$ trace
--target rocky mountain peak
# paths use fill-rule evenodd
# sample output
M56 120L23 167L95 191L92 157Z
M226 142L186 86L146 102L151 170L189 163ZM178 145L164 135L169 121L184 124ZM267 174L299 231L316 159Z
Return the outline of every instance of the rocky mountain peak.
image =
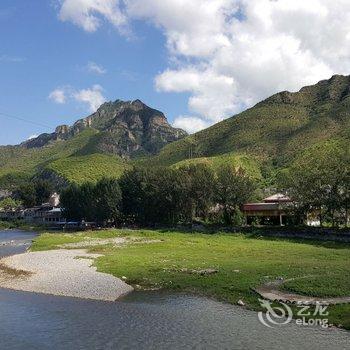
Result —
M59 125L61 126L57 126L55 130L55 134L60 135L64 135L69 133L70 127L67 125Z
M96 112L85 118L80 119L71 126L65 125L58 126L53 134L43 134L36 138L25 142L22 145L28 148L41 147L58 140L65 140L71 138L89 128L93 128L99 132L94 143L96 151L101 152L114 153L123 157L127 157L148 154L155 154L164 146L168 143L175 141L186 136L187 132L172 127L163 113L146 105L141 100L137 99L132 101L123 101L119 100L106 102L99 107Z

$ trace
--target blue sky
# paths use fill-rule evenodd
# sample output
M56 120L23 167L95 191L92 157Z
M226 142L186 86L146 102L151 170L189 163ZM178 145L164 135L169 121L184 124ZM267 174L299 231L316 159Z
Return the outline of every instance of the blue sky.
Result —
M59 124L71 124L77 119L87 115L105 100L125 99L130 100L139 98L152 107L162 110L174 126L193 132L200 130L235 114L278 91L295 91L336 74L350 74L350 2L341 0L85 0L0 0L0 144L15 144L35 134L51 131ZM12 115L37 124L32 124L2 115Z
M153 107L165 111L170 121L177 115L184 113L187 108L186 99L183 94L177 94L157 92L154 86L154 76L165 68L169 59L164 44L165 39L162 33L147 23L138 21L133 24L134 37L129 39L119 35L116 29L106 23L101 30L94 33L88 33L68 22L58 21L56 8L48 1L1 0L0 8L0 112L22 118L39 124L33 124L0 115L0 144L16 144L35 134L52 131L54 127L60 124L71 123L83 116L90 114L88 105L74 100L69 100L64 104L58 104L48 98L51 91L59 87L68 87L77 90L90 88L97 83L103 88L102 94L108 100L122 99L129 100L138 98ZM106 71L103 75L89 71L88 65L94 62Z

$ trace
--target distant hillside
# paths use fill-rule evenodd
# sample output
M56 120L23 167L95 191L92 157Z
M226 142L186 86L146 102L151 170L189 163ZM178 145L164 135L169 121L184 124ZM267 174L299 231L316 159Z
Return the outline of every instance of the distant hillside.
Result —
M258 162L264 168L276 169L287 166L300 154L313 145L335 140L339 141L345 147L350 147L350 77L337 75L328 80L321 81L315 85L302 88L299 92L281 92L276 94L245 111L204 130L175 142L164 147L158 156L153 161L159 164L170 165L191 158L214 157L225 154L244 154Z
M96 112L86 118L78 120L73 126L61 125L52 134L43 134L33 139L28 140L17 146L0 146L0 188L8 188L21 182L26 181L34 175L42 175L63 183L67 181L83 182L96 180L104 176L119 176L127 166L127 159L156 154L164 145L177 140L187 135L183 130L171 127L163 113L147 106L139 100L126 102L119 101L104 103Z

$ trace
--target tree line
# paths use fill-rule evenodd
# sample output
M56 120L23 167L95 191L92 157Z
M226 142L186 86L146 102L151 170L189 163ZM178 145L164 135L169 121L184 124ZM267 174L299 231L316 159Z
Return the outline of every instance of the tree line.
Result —
M80 185L72 184L61 192L61 205L64 211L64 216L69 220L81 220L92 221L102 224L127 224L150 225L156 224L171 225L192 223L194 220L213 221L224 224L242 224L241 205L253 198L257 183L241 169L236 169L231 166L224 166L215 171L210 167L202 164L185 166L180 168L159 167L155 168L136 167L124 173L120 179L112 179L104 178L95 184L87 183Z

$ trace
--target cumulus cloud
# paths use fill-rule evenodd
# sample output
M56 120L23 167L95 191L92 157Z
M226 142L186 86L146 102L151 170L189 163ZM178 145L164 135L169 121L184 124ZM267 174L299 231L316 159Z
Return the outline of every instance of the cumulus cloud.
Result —
M58 88L54 90L49 94L49 99L50 99L56 103L60 104L64 104L66 101L66 92L64 88Z
M74 100L84 103L88 105L89 109L91 112L95 112L106 100L104 96L102 94L103 90L101 86L97 84L92 87L93 88L79 90L73 93Z
M238 101L235 97L236 86L233 78L223 75L219 75L210 69L204 69L200 75L197 67L188 67L177 70L168 70L156 77L155 81L156 87L159 91L174 92L190 92L192 96L189 99L189 108L191 112L197 113L201 116L207 119L215 122L221 120L223 115L235 109L241 108L236 105Z
M59 104L63 104L69 101L74 101L85 104L90 112L95 112L106 100L103 94L103 89L100 85L96 84L90 88L82 89L78 90L70 86L61 87L54 90L49 94L49 98L55 102Z
M232 115L268 96L280 90L296 90L305 85L312 84L333 74L350 74L350 2L346 0L213 0L124 0L122 7L120 1L106 1L103 9L99 0L64 0L60 13L62 19L69 20L90 31L98 29L102 17L121 28L134 19L150 21L164 33L170 60L168 67L155 78L155 85L158 91L173 92L188 92L190 96L188 102L191 117L179 117L180 122L190 130L189 125L193 124L193 130L199 127L198 118L203 121L203 127ZM118 18L122 18L120 24L111 18L111 11ZM73 4L81 3L78 11ZM68 11L72 15L62 15ZM93 24L84 26L85 22Z
M173 121L173 126L177 128L180 128L186 131L190 134L194 133L205 128L209 126L209 123L205 122L202 118L190 116L179 116Z
M89 72L101 75L105 74L107 72L105 68L102 66L92 61L90 61L86 66L86 70Z
M104 18L122 31L124 31L127 20L125 16L119 8L120 0L63 0L59 12L59 18L63 21L69 21L79 26L88 32L95 32L101 25Z

